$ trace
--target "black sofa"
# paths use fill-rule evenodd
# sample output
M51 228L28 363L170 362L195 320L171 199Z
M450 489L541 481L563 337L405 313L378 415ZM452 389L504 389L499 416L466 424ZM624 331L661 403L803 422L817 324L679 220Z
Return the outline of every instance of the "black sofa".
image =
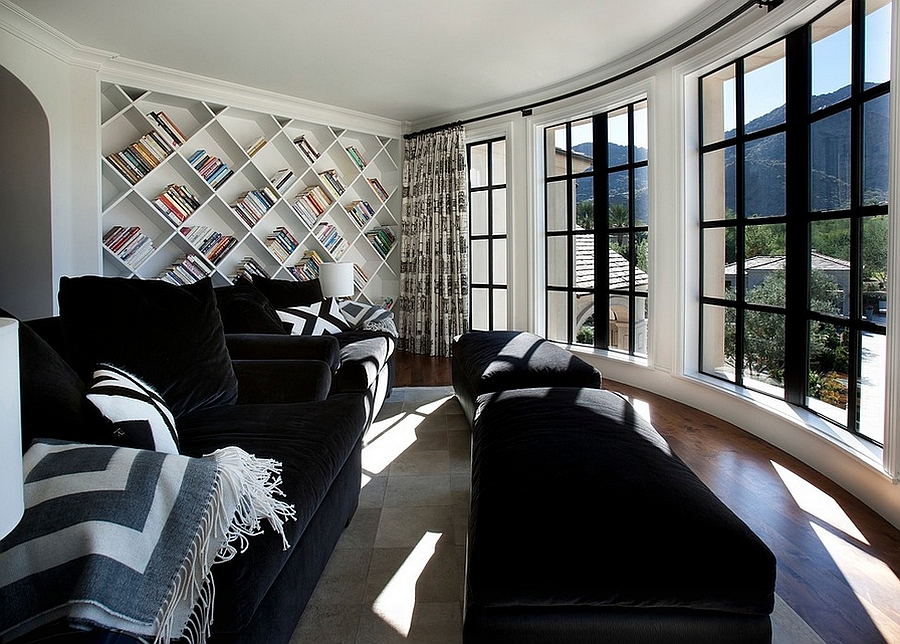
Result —
M176 418L180 452L197 457L232 444L261 458L271 458L283 464L281 489L296 511L296 519L283 526L291 548L283 550L281 538L270 529L252 539L248 550L213 568L215 599L211 642L287 643L334 547L357 507L360 487L362 438L369 419L366 390L333 392L333 376L340 367L340 347L335 337L306 339L302 352L317 359L298 359L283 354L286 337L280 340L278 360L266 359L269 337L248 335L231 338L241 359L230 355L210 280L179 288L162 282L90 277L61 280L59 295L61 316L20 324L20 355L23 449L35 438L42 437L76 442L115 443L98 413L85 399L86 383L95 364L110 361L140 376L162 393ZM26 637L26 641L46 635L42 632Z
M472 408L472 488L467 553L463 641L467 644L519 644L615 642L619 644L666 644L769 643L772 635L770 617L774 604L775 558L762 541L699 480L648 422L621 396L598 388L592 367L566 351L530 333L500 332L462 335L453 345L453 384L464 408Z

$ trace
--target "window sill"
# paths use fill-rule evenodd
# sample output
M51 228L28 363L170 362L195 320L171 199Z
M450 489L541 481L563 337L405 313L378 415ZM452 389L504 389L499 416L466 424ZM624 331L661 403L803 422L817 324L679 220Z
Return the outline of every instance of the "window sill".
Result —
M649 367L649 360L645 357L635 356L616 351L597 349L583 345L571 345L560 343L556 343L561 347L566 349L573 353L585 355L637 366L645 367Z

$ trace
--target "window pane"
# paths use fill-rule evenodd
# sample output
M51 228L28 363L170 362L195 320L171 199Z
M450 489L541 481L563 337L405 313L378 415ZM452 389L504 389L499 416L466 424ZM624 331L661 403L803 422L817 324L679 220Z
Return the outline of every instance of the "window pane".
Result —
M861 336L862 355L860 363L858 429L862 434L884 445L884 414L886 378L886 335L874 334L863 332Z
M471 322L471 326L473 330L490 330L489 315L488 317L489 308L488 304L489 300L488 295L488 289L484 288L473 288L470 289L471 297L471 306L470 310Z
M594 298L593 294L587 293L575 293L573 298L574 342L582 345L594 346L594 332L595 328L594 317Z
M470 193L470 235L484 235L488 234L488 192L484 191Z
M618 172L613 172L609 174L609 224L610 228L614 228L629 227L630 187L629 174L626 170Z
M471 240L470 244L471 250L470 266L473 284L489 284L489 279L488 240Z
M702 81L702 119L703 143L707 144L735 137L736 120L735 67L731 65L719 71L704 77Z
M862 245L863 313L866 318L879 324L885 325L888 302L887 285L888 237L888 217L883 215L863 218Z
M506 252L507 246L505 239L493 239L493 266L492 285L507 285L507 256Z
M506 182L506 139L492 142L491 147L492 164L491 168L492 172L491 185L504 185Z
M822 313L845 316L849 316L850 288L850 219L845 219L811 222L810 229L812 252L809 259L810 277L810 310Z
M862 195L863 205L882 205L888 203L888 189L890 140L889 121L889 111L890 95L885 95L864 103L863 141L863 176Z
M567 189L568 182L564 180L560 181L548 182L546 187L547 193L546 215L547 217L547 232L553 232L568 230Z
M470 188L485 187L488 183L488 165L487 161L488 147L488 143L470 146Z
M504 330L508 328L507 309L507 290L499 287L498 289L492 289L493 301L493 316L494 316L492 328L495 330Z
M648 168L645 166L634 169L634 180L635 226L647 226L649 222L648 214L649 208L648 201L649 197L648 184Z
M548 286L568 286L568 237L564 236L556 236L547 238L547 282Z
M726 228L712 228L703 230L703 295L709 297L734 299L736 287L735 279L736 267L733 261L735 232L733 227ZM732 259L728 261L729 253Z
M568 330L567 325L568 315L568 293L557 291L547 291L547 336L549 340L554 341L568 342Z
M851 27L852 3L848 0L812 24L812 96L811 111L816 111L844 99L849 95L847 89L851 81Z
M750 388L782 398L784 394L783 384L785 359L785 332L784 315L780 314L747 310L745 314L744 343L744 385Z
M784 215L786 211L785 180L785 133L780 133L747 143L745 148L744 215L748 217L763 217Z
M851 128L850 110L846 110L814 123L810 126L810 209L816 211L828 211L850 208L851 152L850 142Z
M594 227L594 208L593 177L580 177L574 179L575 203L575 229L592 230Z
M589 118L584 120L576 122L572 124L572 172L576 174L583 172L593 167L593 126L592 119Z
M745 291L745 301L758 304L781 307L785 306L785 226L781 224L747 226L745 230L745 264L744 269Z
M733 147L703 154L703 217L704 221L731 219L735 217L736 176L734 159L735 151Z
M635 240L635 258L636 262L635 277L635 289L639 292L647 292L649 280L649 234L645 231L641 231L634 234Z
M630 244L630 235L627 233L611 234L609 240L609 290L625 290L630 289L631 265L628 259Z
M635 339L634 344L634 351L635 355L647 356L647 351L649 331L648 320L648 311L649 301L647 297L641 297L639 296L635 298L635 307L634 334Z
M723 378L731 382L735 382L735 309L709 305L704 305L701 310L702 320L702 345L701 370L705 373Z
M785 119L785 56L784 41L782 40L746 58L744 69L744 113L745 133L749 133L784 123Z
M594 258L594 235L577 235L574 237L575 249L575 287L585 289L593 289L595 285L594 278L595 263Z
M809 327L809 405L811 409L841 425L847 427L848 382L847 375L849 368L849 335L845 327L812 321Z
M647 102L644 101L635 105L633 110L634 146L634 162L638 163L647 161L648 157L648 129Z
M866 9L864 55L865 61L864 82L876 84L888 81L890 77L890 42L891 20L891 2L887 0L867 0Z
M546 129L546 142L545 146L546 152L545 162L546 166L546 176L551 177L565 174L567 170L567 152L566 129L565 124L560 126L552 127Z
M493 205L492 220L493 229L492 232L495 235L506 235L506 222L507 218L506 203L506 188L492 190Z
M628 109L626 107L614 111L609 114L607 118L608 136L608 167L616 167L624 165L628 163L628 150L630 143L628 136Z
M629 297L622 295L609 295L609 349L628 352L629 348L630 320L630 306Z

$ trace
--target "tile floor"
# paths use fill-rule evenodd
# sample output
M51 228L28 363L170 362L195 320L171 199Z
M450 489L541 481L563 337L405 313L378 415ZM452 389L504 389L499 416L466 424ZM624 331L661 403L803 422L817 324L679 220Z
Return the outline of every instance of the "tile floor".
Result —
M363 482L359 509L338 544L292 638L292 644L388 644L397 643L457 644L461 643L461 619L470 469L469 428L450 387L396 389L367 435L363 455Z

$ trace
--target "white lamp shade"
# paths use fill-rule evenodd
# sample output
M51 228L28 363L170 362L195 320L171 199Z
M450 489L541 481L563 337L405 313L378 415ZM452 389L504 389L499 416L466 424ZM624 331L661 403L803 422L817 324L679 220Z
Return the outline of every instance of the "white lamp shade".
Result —
M354 291L354 265L351 263L323 263L319 268L319 276L322 292L324 297L349 297L353 295Z
M24 502L20 410L19 377L18 324L14 319L0 318L0 538L4 537L17 525L24 511Z

